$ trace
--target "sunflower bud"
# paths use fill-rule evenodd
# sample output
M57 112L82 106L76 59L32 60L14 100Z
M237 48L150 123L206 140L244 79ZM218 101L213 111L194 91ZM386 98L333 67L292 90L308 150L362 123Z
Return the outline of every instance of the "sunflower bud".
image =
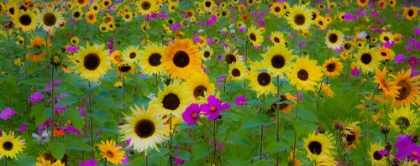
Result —
M334 120L334 126L337 130L342 131L343 129L343 124L340 122L336 120Z
M415 143L417 143L419 140L419 135L415 134L411 135L411 141Z
M381 125L380 129L381 127L381 132L384 134L388 134L390 130L390 127L388 126Z
M324 134L325 132L325 128L323 126L319 126L316 131L316 132L320 134Z
M387 142L385 146L385 148L387 151L391 151L392 149L392 144L389 142Z
M398 163L400 163L399 159L395 158L392 160L392 166L399 166L400 164Z

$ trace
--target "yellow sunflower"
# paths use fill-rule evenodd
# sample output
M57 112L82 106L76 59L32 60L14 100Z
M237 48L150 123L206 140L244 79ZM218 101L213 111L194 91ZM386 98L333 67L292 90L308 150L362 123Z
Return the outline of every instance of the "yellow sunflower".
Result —
M263 58L262 63L264 63L267 67L268 72L273 73L275 77L276 76L284 77L284 74L290 69L291 63L291 61L295 58L292 54L293 50L288 50L284 45L281 45L277 46L268 47L266 54L262 54Z
M332 142L333 138L332 134L327 133L323 134L319 134L315 132L311 132L313 133L309 133L308 137L304 138L303 141L304 147L307 153L306 157L312 160L316 159L318 156L329 155L335 148Z
M356 0L358 6L362 8L366 7L369 3L370 0Z
M403 10L404 8L403 13L403 15L406 19L407 20L411 21L415 19L418 13L418 8L413 6L409 6L411 7L404 7Z
M276 2L272 4L270 8L270 13L278 17L279 18L284 14L284 10L282 8L282 4L278 2Z
M271 112L274 114L278 106L278 109L283 111L283 112L287 114L290 113L291 110L296 102L296 98L292 95L290 93L286 93L281 95L280 94L280 98L279 102L282 102L289 101L293 102L293 104L289 104L285 103L280 104L272 103L274 104L270 105L269 110Z
M388 72L385 66L383 69L383 71L380 71L379 68L374 69L376 70L376 72L374 78L374 82L377 83L378 83L379 87L382 91L383 95L386 97L395 98L399 96L399 91L398 91L401 87L394 84L390 85L390 80L388 80L385 78Z
M87 48L81 47L78 52L74 55L76 59L79 63L76 64L76 67L75 74L79 74L80 72L80 76L84 79L94 82L99 82L99 78L100 78L108 72L111 68L111 56L107 56L108 52L108 50L104 50L105 46L104 44L97 46L93 45L93 46L88 45L87 43Z
M135 70L135 68L133 64L129 62L121 62L117 65L116 69L118 77L125 78L124 74L134 74Z
M337 160L333 157L332 157L329 155L321 155L316 157L316 164L314 165L319 166L332 166L337 165L339 164Z
M394 58L395 54L395 52L391 49L383 46L381 47L380 47L378 51L382 60L386 61L390 61L389 60Z
M369 49L367 45L364 49L360 49L356 55L357 61L358 66L361 68L364 73L373 72L375 68L379 66L380 62L380 59L378 55L378 50L377 52L376 48L371 48Z
M211 58L214 53L213 49L208 45L207 45L200 50L200 54L202 55L202 59L203 61L207 61L211 59Z
M95 24L98 20L97 21L97 16L95 12L93 11L88 11L86 14L86 20L88 24Z
M172 78L183 79L189 78L194 72L199 72L202 70L200 66L202 62L200 56L198 46L194 45L192 40L188 39L175 39L173 43L171 42L166 46L164 50L165 54L161 59L162 65L163 63L165 73Z
M136 104L135 108L130 107L132 114L130 115L125 115L125 119L128 123L120 126L120 132L123 136L122 135L122 140L126 140L131 139L129 146L133 146L136 151L141 152L151 148L156 149L158 152L159 150L156 145L156 144L160 143L166 140L165 133L166 132L164 123L169 119L163 117L160 112L152 113L152 111L149 107L149 110L145 110L142 108L138 108ZM172 99L169 103L173 102Z
M368 154L369 154L372 166L382 166L387 165L387 161L385 156L382 156L379 152L379 151L384 149L384 147L379 144L381 143L376 143L372 144L371 142L370 147Z
M182 113L191 102L193 100L192 96L181 84L181 83L175 80L170 84L166 86L167 85L165 85L163 90L159 90L159 92L157 96L157 98L152 99L152 100L149 105L154 110L159 110L162 114L167 115L171 114L179 118L182 118Z
M7 133L3 131L2 130L2 135L0 138L0 145L2 145L0 149L0 157L4 157L3 156L13 159L17 159L16 155L23 152L23 148L25 148L25 141L20 139L20 135L16 138L15 139L14 134L15 133L11 132L10 132L8 136Z
M19 10L21 11L16 11L15 15L13 15L13 21L17 28L19 28L23 29L21 30L26 32L31 31L36 29L37 23L36 17L34 13L28 10L24 11L25 10Z
M398 96L394 98L393 103L394 107L398 108L402 106L409 107L411 102L411 104L415 104L414 99L419 96L420 92L419 91L419 87L420 83L419 80L420 76L412 77L410 76L412 71L411 72L411 68L404 73L403 69L402 71L398 72L397 76L391 75L394 79L393 85L399 86L401 88L399 89L398 90L399 94Z
M316 66L317 61L315 60L310 60L308 55L304 57L298 57L296 61L292 66L291 72L288 75L289 81L290 79L290 84L295 85L296 85L297 89L300 90L302 89L307 90L315 90L314 86L317 85L316 81L321 81L323 75L322 71L322 67L318 66Z
M89 10L94 11L96 13L98 13L100 9L99 4L95 2L90 5Z
M224 59L226 63L227 62L229 64L233 63L234 62L240 62L242 61L240 56L237 55L237 52L238 50L233 51L228 48L225 48L225 55Z
M270 36L270 40L272 41L274 45L281 45L285 46L286 40L285 42L284 35L278 31L273 31Z
M248 75L248 79L251 81L249 86L256 92L258 98L261 95L265 95L275 91L276 87L275 86L272 82L273 78L273 75L270 73L265 71L261 71L261 70L265 70L266 68L265 64L259 62L255 62L251 67L250 75Z
M145 46L141 52L139 53L143 55L140 58L139 65L141 66L143 73L148 75L159 74L161 73L163 68L162 67L161 59L164 55L164 51L163 46L159 45L161 44L152 43Z
M102 0L101 2L101 6L104 10L105 9L109 8L112 4L112 0Z
M229 64L229 68L228 73L229 71L229 76L235 81L240 81L245 79L247 75L247 72L245 64L242 62L232 62L234 63Z
M7 9L8 15L12 17L17 13L19 12L19 7L17 3L13 3L13 1L9 1L12 3L7 4Z
M77 20L81 20L83 17L83 13L81 9L76 9L78 10L73 11L72 15L73 19Z
M327 45L327 47L335 50L340 48L342 45L344 41L344 35L341 31L335 30L330 30L332 29L328 30L325 40L326 40L325 42Z
M121 52L118 50L114 50L116 51L113 51L111 55L112 59L111 61L113 65L114 63L115 65L120 63L121 59L122 59L121 56Z
M353 41L345 41L343 45L344 52L345 50L347 53L351 53L352 52L354 48L354 44Z
M400 44L402 41L402 36L403 38L402 34L398 33L394 33L393 38L394 36L394 44Z
M122 147L123 146L116 146L116 142L112 140L107 140L106 142L102 141L101 144L99 144L97 145L101 151L102 153L102 157L107 159L105 160L113 164L122 164L122 160L124 160L125 151L121 151Z
M290 13L288 17L287 17L289 25L294 29L299 31L300 30L308 30L312 22L311 17L312 19L311 12L306 8L307 7L302 5L300 6L296 5L290 10L289 11Z
M388 42L392 42L394 41L394 37L392 33L390 32L384 32L380 34L379 39L382 43L384 43L388 41Z
M323 16L317 16L317 17L314 21L319 28L321 30L325 30L327 28L328 24Z
M214 0L205 0L203 1L202 2L202 6L204 10L204 11L209 12L211 12L213 9L214 8L216 7L216 2L215 4Z
M334 57L327 60L326 60L323 66L323 73L327 76L334 78L340 75L340 73L343 69L343 65L339 60L338 58L334 58Z
M39 50L39 52L33 53L29 53L26 55L26 59L34 62L38 62L43 60L46 56L46 52L41 50L41 46L45 46L47 43L47 47L50 47L51 45L50 41L48 41L48 43L44 40L45 39L38 36L36 36L30 40L31 45L26 48L35 48Z
M38 164L37 162L35 166L65 166L65 164L60 161L62 160L57 160L57 161L53 163L52 164L50 160L45 160L43 157L40 162L39 160Z
M140 54L139 54L140 52L139 47L136 45L131 45L129 46L123 51L122 56L123 56L122 59L123 60L127 62L134 63L132 64L137 64L137 63L139 59Z
M183 85L195 99L199 100L199 98L204 98L209 95L214 94L215 86L215 85L211 83L208 77L205 73L197 73L199 72L192 74L192 76L186 80Z
M84 7L88 5L89 1L90 0L74 0L74 2L77 6L82 7Z
M359 126L356 126L361 122L357 121L347 125L346 126L342 132L341 138L344 148L348 151L351 149L357 147L355 146L359 144L360 133L361 129Z
M59 26L59 24L62 24L64 20L64 19L60 12L56 11L58 10L51 7L49 7L42 10L42 11L38 16L38 20L39 24L38 26L43 28L43 29L47 31L51 31Z
M253 45L256 46L261 46L261 45L263 41L263 36L262 36L260 31L257 30L255 26L252 26L248 29L247 34L248 38Z
M143 15L145 15L150 14L158 9L158 6L155 0L140 0L136 2L137 10Z
M410 109L410 106L404 107L404 106L399 108L395 108L392 112L388 114L389 118L390 126L392 130L396 131L396 133L411 133L415 132L418 127L418 115L414 112L415 111Z

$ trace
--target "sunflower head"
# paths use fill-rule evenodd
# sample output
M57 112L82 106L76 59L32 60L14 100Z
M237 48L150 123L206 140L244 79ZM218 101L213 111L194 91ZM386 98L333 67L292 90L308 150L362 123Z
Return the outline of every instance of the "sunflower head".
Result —
M99 82L99 78L106 74L111 68L111 56L107 56L108 50L105 50L105 45L101 45L97 46L93 46L87 45L87 48L81 47L79 51L75 54L76 59L79 63L78 62L76 67L75 74L81 73L80 74L80 76L84 79L94 82Z
M290 9L290 13L288 17L287 17L289 25L294 29L297 30L308 30L312 22L312 19L311 12L304 6L303 5L299 6L295 5L291 11Z
M296 86L298 90L302 89L307 90L315 90L314 86L318 84L315 82L322 80L322 67L316 65L317 61L315 60L310 60L308 55L304 57L298 57L296 61L292 66L292 68L288 76L289 79L291 84Z
M108 140L105 142L102 141L101 144L99 144L97 145L101 151L102 153L103 158L106 158L108 162L112 163L113 164L122 164L122 160L124 159L125 151L121 151L122 147L123 146L116 146L116 142L112 140Z
M4 156L9 158L16 159L16 155L23 152L23 148L25 147L25 141L20 139L20 135L16 138L14 137L14 133L12 132L9 133L9 136L6 132L2 131L2 135L0 138L0 152L1 156Z

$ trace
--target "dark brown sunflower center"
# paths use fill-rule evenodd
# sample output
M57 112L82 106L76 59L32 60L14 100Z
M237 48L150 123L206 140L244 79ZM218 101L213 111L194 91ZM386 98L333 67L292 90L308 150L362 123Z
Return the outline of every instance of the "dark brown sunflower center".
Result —
M52 13L46 13L43 18L43 21L45 25L49 26L53 26L57 21L57 20L56 16Z
M318 21L318 23L321 27L323 25L323 21L319 20L321 21Z
M73 15L75 18L79 18L80 16L80 12L76 11Z
M93 8L95 11L98 10L98 6L94 6Z
M6 151L11 151L13 148L13 143L8 141L7 141L3 143L3 149Z
M84 67L89 70L93 70L97 69L100 64L100 58L97 54L93 53L91 53L87 55L84 58Z
M9 13L12 15L14 15L15 11L15 9L13 8L9 8Z
M317 18L317 14L316 13L312 13L312 20L315 20Z
M101 30L105 31L106 29L106 27L101 27Z
M402 101L400 100L405 100L410 95L411 91L411 87L409 83L405 80L401 80L403 81L400 81L397 85L401 87L398 91L399 92L399 96L394 99L396 99Z
M179 98L176 94L170 93L164 97L162 103L164 108L167 109L171 110L175 110L179 107L180 103L180 99Z
M345 43L344 46L345 49L347 50L351 49L351 44L349 43Z
M204 92L208 91L206 90L208 89L204 86L200 85L198 86L194 89L193 94L195 98L201 97L205 97Z
M408 16L410 16L410 17L414 15L414 11L411 9L409 10L408 11Z
M376 160L381 160L383 157L381 154L380 155L378 151L375 151L373 155L373 158Z
M152 7L151 6L150 2L146 1L147 2L143 2L141 5L141 8L144 10L148 10Z
M173 58L173 63L178 67L183 68L189 65L190 61L189 55L185 52L183 51L179 51L177 52L176 52Z
M129 58L132 59L136 58L137 54L135 52L131 52L129 55Z
M225 61L229 64L232 64L230 63L236 62L236 57L235 56L231 54L227 54L225 57Z
M127 19L129 19L131 15L130 14L126 14L125 17Z
M281 8L279 7L275 7L274 10L276 13L280 12L281 10Z
M307 71L303 69L302 69L298 71L297 76L300 80L306 81L307 80L309 76Z
M121 72L128 72L131 68L131 66L129 65L124 65L120 67L119 68Z
M408 118L404 117L400 117L396 120L395 124L398 125L401 130L407 129L410 125L410 120L409 122Z
M204 57L207 58L210 56L210 52L209 51L205 51L204 53Z
M316 141L313 141L309 143L308 147L309 151L313 154L319 155L322 151L322 144Z
M381 52L382 57L383 56L387 56L387 53L385 52Z
M285 109L288 105L289 104L283 103L279 105L279 109L281 110ZM280 98L281 98L280 102L283 102L288 100L285 95L281 95Z
M362 54L361 58L361 62L367 65L370 64L371 60L372 62L372 57L369 53L366 53Z
M106 6L108 6L110 3L107 1L105 1L104 4Z
M281 55L276 55L271 59L271 63L273 67L279 69L284 67L285 63L285 58Z
M366 1L367 0L360 0L360 1L363 5Z
M79 5L80 4L82 4L86 1L84 0L78 0Z
M334 72L334 71L336 67L335 63L331 63L326 66L328 72Z
M155 133L155 125L152 120L146 119L142 119L138 121L135 126L135 133L141 138L147 138L151 136Z
M275 41L273 42L280 43L280 39L276 37L275 36L273 40Z
M168 21L169 24L173 24L173 20L171 19L169 20Z
M250 40L255 41L256 41L256 35L253 33L252 33L249 35L250 39Z
M205 5L206 7L210 7L211 6L211 2L207 1L206 0Z
M88 19L92 21L93 19L94 21L94 14L89 14L88 17Z
M345 135L345 139L347 140L347 145L349 145L354 144L352 143L356 140L356 136L353 134L354 133L350 131L351 134L349 134Z
M31 17L27 14L24 14L26 15L22 15L19 19L19 21L22 25L26 26L29 26L30 25L32 21Z
M294 23L298 25L299 25L299 26L304 24L306 20L305 16L302 14L298 14L296 15L295 15L294 19Z
M233 69L231 73L233 75L231 76L238 77L241 75L240 70L239 70L235 68L236 69Z
M162 56L158 53L154 53L149 57L148 61L151 66L159 66L161 64L160 60Z
M333 34L335 33L331 34L328 36L328 40L332 43L336 43L338 41L338 37L337 34Z
M385 41L389 41L389 37L385 36L384 39Z
M106 154L106 156L110 157L108 158L113 158L114 157L114 153L111 151L107 151Z
M264 86L266 86L270 84L271 82L271 77L268 73L262 72L264 73L260 73L258 76L257 80L259 85Z

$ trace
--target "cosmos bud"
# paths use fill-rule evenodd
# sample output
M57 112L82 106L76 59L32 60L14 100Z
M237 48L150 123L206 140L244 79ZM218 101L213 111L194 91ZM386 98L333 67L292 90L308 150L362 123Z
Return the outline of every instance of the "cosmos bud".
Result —
M392 149L392 144L389 142L387 142L385 146L385 148L387 151L391 151Z
M388 126L381 125L380 129L381 127L381 132L384 134L388 134L390 130L390 127Z

